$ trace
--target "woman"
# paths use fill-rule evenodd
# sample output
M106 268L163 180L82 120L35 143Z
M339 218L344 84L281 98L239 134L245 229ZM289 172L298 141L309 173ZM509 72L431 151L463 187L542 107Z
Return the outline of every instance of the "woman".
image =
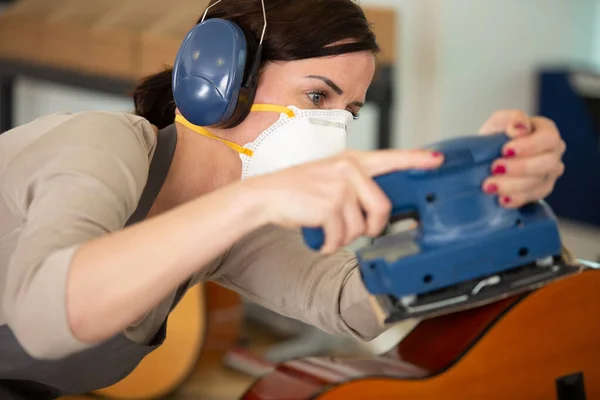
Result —
M443 161L440 155L423 150L337 151L339 141L321 155L318 145L306 161L295 165L280 153L294 144L285 140L259 157L262 146L255 140L292 112L300 116L311 110L332 110L343 121L357 117L373 75L378 44L360 8L350 0L265 0L268 23L255 103L277 105L264 112L252 112L237 126L227 129L195 126L179 116L176 125L178 142L168 175L147 219L124 229L145 185L159 130L173 124L176 116L170 70L148 78L134 91L136 114L88 112L73 115L57 114L43 117L0 136L1 163L0 232L0 393L6 398L43 398L98 389L118 381L164 340L164 322L172 306L186 288L200 281L213 280L276 312L305 321L329 332L369 340L382 333L371 310L353 256L342 248L361 235L377 235L386 225L391 205L370 177L407 168L436 168ZM482 189L499 197L504 207L516 207L547 195L564 169L561 160L565 147L553 122L516 111L498 111L482 126L481 133L505 130L513 137ZM210 9L206 17L230 19L260 38L263 27L263 11L259 1L225 0ZM296 229L303 226L324 226L327 242L320 253L307 249ZM243 145L256 151L252 158L238 153Z

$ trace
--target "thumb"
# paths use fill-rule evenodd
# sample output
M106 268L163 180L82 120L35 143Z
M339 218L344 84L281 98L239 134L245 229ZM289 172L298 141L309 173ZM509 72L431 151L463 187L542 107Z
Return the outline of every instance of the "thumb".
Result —
M443 154L439 152L428 150L413 150L385 149L363 153L359 160L362 167L366 174L370 176L375 176L392 172L397 171L413 169L430 169L439 167L443 161Z
M495 113L483 124L479 131L480 134L491 134L499 132L505 132L510 137L517 137L531 132L532 128L532 124L530 118L525 112L518 110L503 110Z

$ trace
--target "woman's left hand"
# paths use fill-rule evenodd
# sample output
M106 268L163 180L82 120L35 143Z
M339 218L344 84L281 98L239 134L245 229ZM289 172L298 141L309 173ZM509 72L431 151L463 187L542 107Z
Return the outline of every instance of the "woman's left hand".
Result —
M508 208L515 208L544 198L551 193L557 180L565 172L562 157L566 149L566 145L553 121L543 117L529 117L526 113L516 110L503 110L493 114L480 129L481 134L504 132L512 139L502 148L503 157L495 161L491 167L493 175L486 180L483 185L483 189L486 193L499 195L500 204Z

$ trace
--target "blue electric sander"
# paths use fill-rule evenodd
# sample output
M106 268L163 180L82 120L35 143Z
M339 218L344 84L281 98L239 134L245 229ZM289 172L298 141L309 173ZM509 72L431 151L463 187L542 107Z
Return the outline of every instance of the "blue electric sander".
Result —
M391 323L410 318L424 319L486 304L517 293L534 289L560 278L579 272L581 267L569 259L561 242L557 220L550 207L542 201L526 205L518 209L510 209L500 206L497 197L483 192L482 184L491 173L491 164L501 156L502 147L509 139L505 134L477 135L461 137L440 142L427 148L444 153L443 166L433 170L410 170L378 176L375 180L389 198L393 206L390 224L409 218L417 221L416 228L380 236L369 245L356 252L363 281L368 291L373 295L383 323ZM324 231L320 228L303 228L305 243L314 250L319 249L324 244Z

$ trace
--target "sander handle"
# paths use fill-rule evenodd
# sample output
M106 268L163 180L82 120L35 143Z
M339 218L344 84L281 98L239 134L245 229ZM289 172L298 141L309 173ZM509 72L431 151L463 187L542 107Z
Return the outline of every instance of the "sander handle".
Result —
M456 183L456 179L470 179L469 174L483 166L488 167L496 159L502 156L502 147L511 139L504 133L483 135L479 134L448 139L428 146L427 149L442 152L444 156L444 163L439 168L432 170L416 169L392 172L374 177L375 181L392 203L391 215L416 213L420 215L427 208L429 200L426 193L435 190L440 185L448 185L448 180L439 178L451 177ZM305 244L310 248L317 251L321 249L325 241L325 233L321 227L302 227L302 233ZM470 182L476 186L481 182ZM454 185L449 185L451 190Z
M375 177L374 180L390 200L392 204L392 209L391 214L394 215L405 213L410 213L418 209L416 195L415 182L407 178L407 171L400 171L386 174ZM320 227L310 228L312 227L303 227L302 231L305 244L310 248L317 251L324 245L325 239L325 235L324 230Z

